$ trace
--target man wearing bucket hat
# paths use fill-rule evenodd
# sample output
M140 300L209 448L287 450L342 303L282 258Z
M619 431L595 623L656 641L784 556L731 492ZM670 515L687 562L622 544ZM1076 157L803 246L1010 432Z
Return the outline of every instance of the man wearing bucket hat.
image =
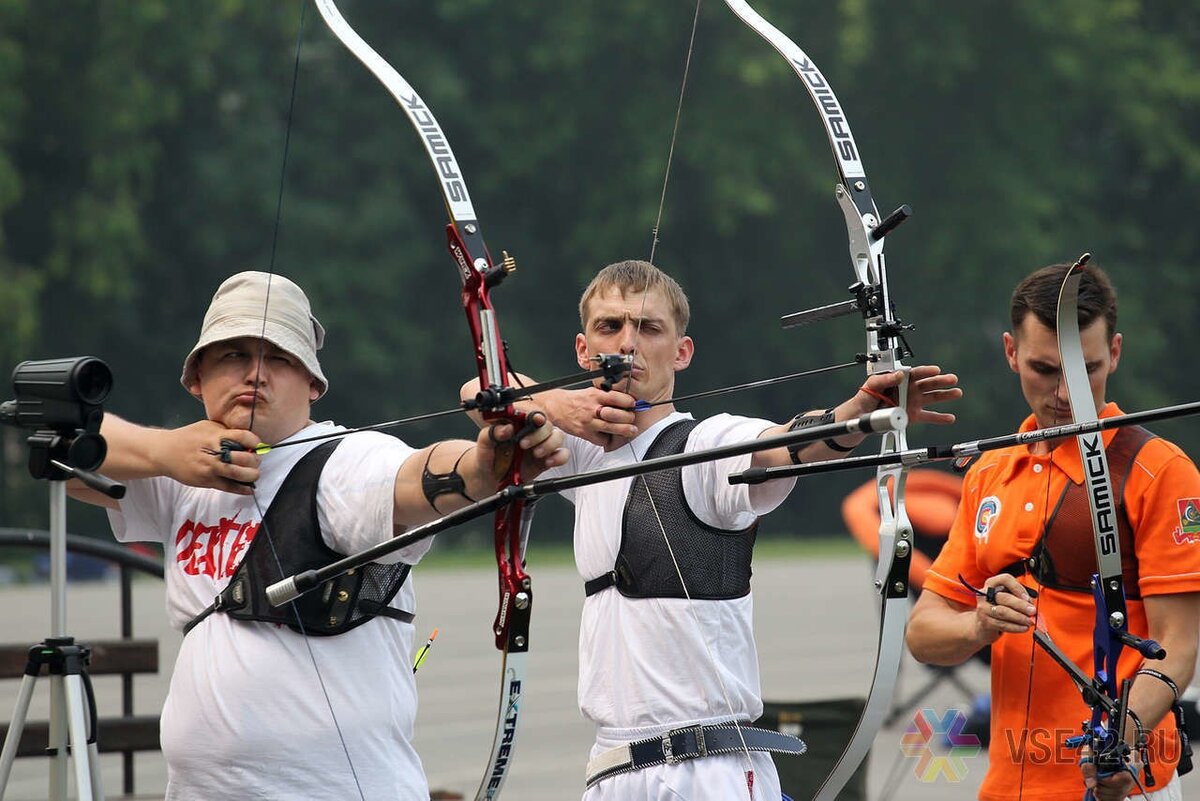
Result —
M169 431L139 426L109 415L101 428L110 448L101 471L128 484L127 495L118 502L74 486L75 497L108 506L114 534L121 541L158 541L165 548L167 609L171 624L185 632L162 715L161 746L168 765L168 799L257 798L327 798L333 792L371 799L429 799L421 763L411 743L417 701L412 673L414 592L407 570L430 546L419 543L302 597L292 609L277 610L265 602L265 587L280 577L334 561L495 492L495 445L515 436L510 424L483 430L475 442L448 439L417 451L398 439L371 431L308 441L346 430L330 422L312 422L309 407L329 389L317 357L325 335L300 287L280 275L244 271L223 282L212 299L195 346L185 358L180 383L204 405L206 420ZM543 417L541 426L522 435L527 477L566 461L561 435ZM251 450L262 441L274 447L261 457ZM233 441L248 450L230 450L222 441Z

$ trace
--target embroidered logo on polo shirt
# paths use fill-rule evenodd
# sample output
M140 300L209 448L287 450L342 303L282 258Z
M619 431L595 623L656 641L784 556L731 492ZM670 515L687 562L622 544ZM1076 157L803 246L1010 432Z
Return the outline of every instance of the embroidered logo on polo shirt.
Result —
M989 496L980 501L975 520L975 538L981 542L987 542L989 532L1000 514L1001 504L997 496Z
M1200 498L1177 499L1177 507L1180 526L1173 533L1176 544L1186 544L1200 541Z

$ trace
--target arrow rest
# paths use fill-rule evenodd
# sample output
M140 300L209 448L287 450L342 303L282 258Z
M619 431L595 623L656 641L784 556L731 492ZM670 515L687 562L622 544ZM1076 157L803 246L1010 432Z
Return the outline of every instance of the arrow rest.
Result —
M603 379L600 385L604 391L610 391L612 386L628 374L632 367L633 357L615 354L599 354L589 359L592 364L597 365L594 369L531 385L499 386L492 384L477 392L474 398L461 403L461 409L468 411L478 410L499 415L508 413L509 406L517 401L530 399L532 395L552 389L588 383L597 378ZM506 341L502 345L510 375L516 374L511 361L507 357L508 345Z

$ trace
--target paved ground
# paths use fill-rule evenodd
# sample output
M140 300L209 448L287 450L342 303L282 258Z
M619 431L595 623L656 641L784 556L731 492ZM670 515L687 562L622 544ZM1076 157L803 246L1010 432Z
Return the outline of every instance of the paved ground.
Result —
M856 557L809 561L781 560L756 564L757 626L766 698L779 701L798 701L866 695L872 671L877 628L867 562ZM422 635L437 625L442 633L419 677L421 700L417 740L432 786L472 795L481 776L495 718L500 656L490 645L489 629L495 610L495 574L481 570L437 570L418 576L419 626ZM515 762L504 797L526 801L561 801L579 797L590 734L574 707L577 623L582 594L572 567L539 568L534 564L535 590L530 678ZM966 760L966 775L958 782L921 783L912 775L915 761L900 753L899 738L912 715L907 714L877 739L868 771L868 799L972 800L985 767L984 756ZM47 586L0 588L0 607L5 610L4 641L35 642L48 632L49 592ZM117 635L117 586L89 584L70 588L68 630L79 638ZM160 637L162 665L172 665L180 637L165 627L160 583L145 581L137 585L136 635ZM46 766L41 760L20 760L5 799L28 801L46 798ZM165 787L165 769L157 753L138 757L138 792L153 795ZM166 692L166 677L139 679L137 712L156 712ZM945 683L927 702L940 713L968 702L962 694ZM98 676L96 682L101 711L117 709L117 681ZM924 683L930 674L918 664L907 663L902 672L902 696ZM106 756L101 764L109 794L119 788L119 764ZM10 718L16 682L0 685L0 716ZM959 673L973 689L984 689L987 679L983 671L967 665ZM43 717L48 682L40 682L34 712ZM1200 797L1200 779L1189 777L1184 796ZM810 741L821 733L805 732Z

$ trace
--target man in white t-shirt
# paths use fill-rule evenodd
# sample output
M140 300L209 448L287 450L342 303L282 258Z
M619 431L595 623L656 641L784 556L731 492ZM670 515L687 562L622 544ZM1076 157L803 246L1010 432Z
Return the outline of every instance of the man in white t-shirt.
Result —
M293 610L273 611L262 603L264 582L290 574L297 558L309 566L362 550L496 491L493 463L497 445L514 436L510 424L482 431L475 443L448 439L418 451L397 439L371 431L298 443L345 429L310 420L310 407L329 387L316 356L325 334L301 288L282 276L246 271L225 280L212 299L197 344L184 361L181 383L204 404L205 420L173 430L146 428L106 415L101 431L109 446L101 472L126 483L129 492L119 503L80 486L70 488L74 497L108 506L113 532L121 541L156 541L164 545L167 610L172 625L186 631L162 714L162 749L168 765L167 799L186 801L223 798L290 799L352 798L424 801L430 798L421 763L411 743L417 702L412 672L414 594L406 570L428 549L428 539L339 581L346 594L312 591ZM546 422L519 442L526 451L526 477L566 461L561 434ZM274 448L261 457L252 450L263 441ZM222 609L211 609L220 593Z
M750 563L756 519L782 503L795 480L732 486L725 479L733 471L842 457L864 438L849 434L790 451L782 448L564 492L575 505L575 555L586 593L579 640L579 705L584 716L596 725L585 801L779 799L782 793L768 750L795 750L781 735L728 724L748 724L763 713L750 596ZM676 373L688 367L695 346L686 333L689 315L687 296L674 280L647 262L625 261L605 267L586 289L579 304L582 331L575 339L579 364L600 353L633 354L633 368L625 391L557 390L536 397L566 432L572 473L615 466L673 452L692 451L779 434L801 426L856 417L890 403L903 374L873 375L851 398L832 409L807 412L784 424L723 414L697 422L671 404ZM961 397L956 377L930 365L911 369L907 408L911 421L950 423L954 415L926 410L927 405ZM690 726L703 726L704 749L699 747L700 730L681 732L670 739L674 764L664 752L663 734ZM634 411L635 399L654 405ZM470 382L463 389L464 398L475 395Z

